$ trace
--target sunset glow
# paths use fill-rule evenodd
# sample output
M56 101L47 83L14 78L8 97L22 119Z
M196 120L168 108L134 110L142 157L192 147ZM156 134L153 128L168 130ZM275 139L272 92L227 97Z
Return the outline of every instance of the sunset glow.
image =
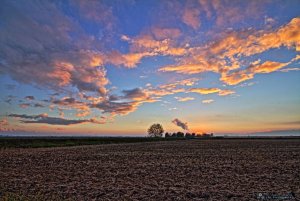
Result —
M275 131L300 131L300 0L282 1L228 1L216 0L182 1L138 0L86 1L82 0L58 1L19 1L3 0L0 5L0 134L27 133L35 135L119 135L144 136L149 126L154 123L162 124L165 131L172 132L184 130L175 121L187 126L189 132L203 132L245 134L254 132Z

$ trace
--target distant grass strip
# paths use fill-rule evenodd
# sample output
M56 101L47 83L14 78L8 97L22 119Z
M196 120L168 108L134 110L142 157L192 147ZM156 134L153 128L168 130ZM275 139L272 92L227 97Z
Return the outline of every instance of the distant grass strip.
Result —
M162 141L183 140L176 138L172 139L172 138L168 139L164 138L137 137L0 137L0 149L7 148L28 148L51 147L56 147L73 146L88 145L109 144L126 143L149 142Z

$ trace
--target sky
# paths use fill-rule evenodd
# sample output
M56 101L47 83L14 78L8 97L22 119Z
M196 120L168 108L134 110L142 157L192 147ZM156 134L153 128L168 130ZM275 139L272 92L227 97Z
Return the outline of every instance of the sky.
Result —
M200 133L207 132L244 134L258 132L300 131L300 0L255 0L251 1L237 0L189 0L185 1L169 0L106 0L102 1L68 0L45 1L23 0L1 0L0 6L0 133L30 133L34 135L121 135L144 136L149 126L154 123L161 123L165 131L172 132L180 131Z

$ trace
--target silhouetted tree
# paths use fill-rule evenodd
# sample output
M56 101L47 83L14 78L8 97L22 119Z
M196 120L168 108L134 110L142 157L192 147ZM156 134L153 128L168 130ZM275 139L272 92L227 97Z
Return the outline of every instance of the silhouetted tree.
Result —
M182 132L177 132L176 136L179 137L184 137L184 133Z
M185 138L192 138L192 135L190 133L186 133L185 136Z
M151 137L162 137L162 135L164 132L164 130L161 124L153 124L153 126L152 124L148 130L148 136Z
M171 133L170 135L167 131L165 134L165 138L167 138L171 137Z

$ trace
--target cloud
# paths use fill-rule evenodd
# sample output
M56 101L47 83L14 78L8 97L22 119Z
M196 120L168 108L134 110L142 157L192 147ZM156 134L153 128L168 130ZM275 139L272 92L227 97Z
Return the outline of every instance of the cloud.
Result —
M204 95L209 94L218 93L219 96L225 96L230 95L235 93L235 91L226 89L224 90L217 88L192 88L188 90L188 92L192 92L202 94Z
M35 103L33 106L37 108L39 108L46 107L44 105L39 103Z
M198 29L200 26L200 18L199 20L200 11L196 8L186 8L183 13L182 17L182 21L187 25L193 28L194 29Z
M182 34L180 30L181 29L176 28L172 28L158 27L154 27L151 29L153 36L154 34L155 39L159 40L170 39L174 39L178 38Z
M113 21L117 19L115 18L111 8L103 3L104 2L94 1L90 1L88 2L84 0L75 0L70 2L71 3L75 6L79 8L81 17L98 22L105 26L107 30L108 29L110 30L115 27L114 26Z
M126 67L131 68L136 67L144 57L147 57L161 55L167 56L166 55L180 56L185 54L186 52L185 48L177 47L172 39L172 38L176 38L175 36L180 34L179 30L175 29L159 28L153 28L153 35L149 34L141 34L133 38L128 37L130 36L122 35L121 38L122 40L128 42L130 45L130 53L124 54L119 53L121 52L115 51L110 52L112 53L107 54L106 58L107 62L116 65L122 65ZM172 33L176 34L169 38L166 37L172 34Z
M228 74L222 74L221 79L223 82L229 85L235 85L247 80L253 79L255 74L262 73L269 73L274 72L288 65L291 62L284 63L269 61L263 62L265 63L255 65L251 65L245 69L241 70L238 70L232 73Z
M11 105L12 101L15 100L16 96L10 95L9 95L5 98L5 102Z
M50 89L59 96L52 97L43 104L52 108L56 108L62 117L65 110L76 110L78 117L90 115L96 109L114 115L124 115L134 111L144 103L159 101L161 97L183 92L193 92L203 94L211 94L215 93L221 96L233 94L233 90L224 90L217 88L187 88L195 85L198 79L189 79L157 85L148 85L144 88L138 88L122 90L115 94L107 75L107 69L110 65L128 68L136 68L146 57L169 56L175 63L171 65L163 66L158 70L162 72L173 72L191 75L206 72L213 72L220 75L220 80L226 84L233 85L252 79L258 73L269 73L281 70L293 61L288 62L264 61L250 62L252 56L276 48L286 48L293 51L300 49L299 36L300 18L294 18L288 23L276 29L257 30L240 28L240 31L221 31L216 37L209 32L204 36L212 40L207 42L203 41L195 43L199 36L191 36L195 31L204 28L201 24L203 17L215 23L217 27L212 23L213 28L224 27L237 23L237 19L257 18L252 14L259 10L259 3L244 2L245 8L241 9L233 2L211 1L179 2L181 1L163 2L160 9L167 12L154 13L153 22L150 27L143 28L138 35L131 35L125 32L116 34L116 30L120 31L116 23L118 14L112 12L123 6L115 8L104 2L76 0L68 3L77 13L81 20L67 12L62 4L56 1L32 2L22 2L6 1L1 5L0 12L1 19L5 22L0 30L0 72L8 75L13 79L20 83L30 84L41 89ZM35 101L34 96L26 96L27 103L22 102L19 106L23 108L45 106ZM95 28L96 35L87 30L86 24L98 24ZM178 97L179 101L190 101L192 97ZM122 40L122 48L115 50L118 40ZM187 26L192 27L183 34L182 29ZM11 103L12 98L8 98L6 102ZM161 19L156 23L157 17ZM81 24L82 20L87 23Z
M285 72L296 71L300 71L300 68L284 68L286 69L281 69L280 72Z
M212 99L205 99L207 100L202 100L202 103L207 104L209 104L215 101Z
M98 123L96 124L105 123L94 119L86 119L82 120L76 119L78 120L71 119L67 119L55 117L50 117L46 114L32 115L28 115L22 114L24 115L14 114L9 114L8 117L20 118L22 123L30 123L41 124L60 125L70 125L86 123Z
M0 126L3 127L8 125L8 122L6 118L5 118L1 120L0 121Z
M109 82L106 76L106 69L102 67L103 63L102 55L101 51L93 49L95 40L86 34L77 22L63 13L55 2L41 2L38 4L31 2L24 3L20 2L5 1L1 10L1 17L6 23L1 31L0 44L0 56L5 61L0 63L0 70L11 76L15 80L22 83L31 84L41 88L46 88L61 91L67 87L75 87L80 91L87 91L99 93L101 95L105 95L106 91L105 87ZM77 41L72 36L75 32L77 36Z
M262 63L264 64L253 66L254 67L250 67L247 69L251 72L256 74L257 73L270 73L275 71L289 64L289 61L288 63L284 63L269 61L265 61L267 62Z
M184 102L194 100L194 97L173 97L176 99L180 102Z
M123 98L126 99L136 100L136 101L149 99L149 96L140 88L134 88L136 89L128 90L124 90L122 91L124 95Z
M31 101L29 100L34 100L36 98L33 96L26 96L25 99Z
M89 107L94 108L96 108L100 110L104 113L109 113L114 116L117 115L126 115L134 111L141 105L144 103L149 103L158 101L156 97L151 94L148 90L144 90L140 88L133 88L135 89L127 90L122 90L123 96L110 95L109 99L106 99L97 103L89 104Z
M54 106L58 106L61 113L63 109L64 110L68 110L73 109L77 110L77 112L76 116L79 117L83 117L89 115L91 111L90 112L90 108L89 103L76 100L75 98L69 97L65 97L60 99L55 99L51 100L51 104Z
M167 72L174 72L186 74L194 74L206 71L204 67L203 69L203 65L199 64L184 64L180 65L173 65L165 66L159 69L158 71Z
M19 104L19 107L24 109L29 107L30 106L32 105L29 103L21 103L23 104Z
M217 88L193 88L189 89L189 92L193 92L203 94L208 94L217 93L221 91L221 89Z
M249 1L241 3L240 1L220 0L213 0L215 1L207 0L199 0L197 5L194 3L190 8L197 10L202 16L196 15L194 20L196 24L196 22L204 19L212 24L214 30L221 30L230 27L236 26L243 27L246 25L251 26L254 21L263 18L266 7L270 6L271 2L265 1ZM186 5L187 4L194 1L187 1ZM247 21L247 24L244 22Z
M230 95L235 93L235 91L231 90L223 90L219 91L219 94L217 95L221 96L225 96Z
M9 127L10 124L9 123L7 119L8 118L4 118L0 120L0 132L10 131L14 131L14 129L10 128Z
M266 61L262 63L258 62L250 64L245 70L240 67L245 64L247 58L253 55L260 54L271 49L284 47L298 51L300 48L300 18L294 18L288 23L272 31L270 30L260 30L256 31L252 30L233 31L229 33L223 34L223 37L217 40L198 46L190 47L186 49L186 54L182 57L177 59L177 64L160 67L159 71L166 72L175 72L185 74L196 74L206 72L214 72L221 75L220 80L229 85L235 85L247 80L253 79L255 74L260 73L271 73L295 61L295 58L287 62Z
M196 84L196 82L200 79L196 78L191 78L189 79L180 80L169 84L163 84L156 87L155 88L151 87L145 90L148 95L152 97L156 97L159 98L163 96L170 95L186 91L184 87L192 86Z
M187 123L184 123L180 120L176 118L173 120L172 119L172 123L173 123L178 126L182 128L184 130L188 130L188 128Z
M119 66L123 65L124 66L128 68L133 68L137 66L140 62L142 58L156 55L155 53L149 52L139 52L135 53L121 54L120 52L116 51L112 51L106 55L105 61L108 63L110 63Z
M124 102L119 102L105 101L96 104L92 104L91 106L92 108L96 108L100 110L104 113L109 113L113 115L126 115L136 110L139 105L143 103L141 102L136 101Z

